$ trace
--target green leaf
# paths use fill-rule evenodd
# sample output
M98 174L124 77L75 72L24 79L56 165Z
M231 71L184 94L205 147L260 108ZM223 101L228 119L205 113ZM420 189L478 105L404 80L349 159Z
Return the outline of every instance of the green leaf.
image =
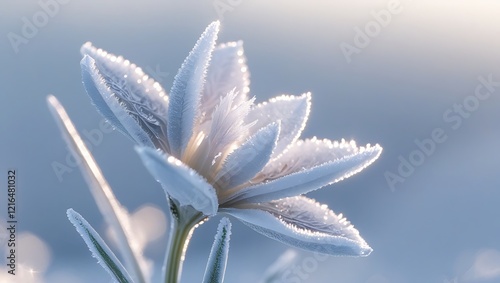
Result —
M228 218L222 218L218 227L218 231L215 238L207 264L205 273L203 283L219 283L223 282L226 268L229 250L229 244L231 232L231 224Z
M72 209L67 209L67 215L69 220L75 227L87 245L93 256L98 259L98 263L107 271L116 282L121 283L132 283L134 282L125 268L95 230L92 227L83 217Z

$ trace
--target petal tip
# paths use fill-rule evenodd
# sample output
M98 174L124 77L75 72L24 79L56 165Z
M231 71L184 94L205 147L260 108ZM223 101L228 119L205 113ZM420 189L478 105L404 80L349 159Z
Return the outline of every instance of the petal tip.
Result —
M84 53L83 57L80 62L80 65L83 67L89 68L95 64L95 59L90 56L91 55L85 54Z
M373 251L373 249L369 246L366 244L360 247L359 256L362 257L366 257L370 255Z
M97 50L90 41L87 41L81 46L80 51L81 55L88 55L95 52Z

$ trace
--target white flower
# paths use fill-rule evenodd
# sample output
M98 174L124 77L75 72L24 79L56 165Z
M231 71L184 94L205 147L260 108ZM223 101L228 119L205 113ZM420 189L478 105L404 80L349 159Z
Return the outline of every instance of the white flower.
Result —
M87 43L80 49L84 57L81 63L84 85L95 106L114 126L138 145L137 150L147 168L160 183L176 206L189 208L210 217L218 212L230 214L261 234L296 247L333 255L366 256L372 250L351 224L341 215L337 215L327 207L301 195L354 175L377 159L383 149L378 145L358 148L354 142L321 140L315 138L303 140L298 139L306 123L310 109L310 93L297 96L283 95L254 106L254 98L249 98L249 76L241 42L233 42L215 46L220 22L214 22L208 26L178 71L169 94L156 82L135 65L124 59L108 53Z

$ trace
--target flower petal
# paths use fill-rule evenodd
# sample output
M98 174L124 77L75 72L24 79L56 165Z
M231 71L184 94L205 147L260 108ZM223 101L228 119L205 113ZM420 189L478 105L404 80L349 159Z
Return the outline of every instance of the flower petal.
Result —
M247 118L247 122L257 121L255 125L252 128L253 132L275 121L281 121L281 129L276 148L272 158L276 157L280 154L292 143L299 137L304 128L310 112L311 100L311 93L306 93L300 96L296 96L284 95L270 99L269 101L259 104L251 110Z
M310 168L343 158L357 153L361 150L356 145L355 141L350 141L348 142L343 139L339 142L326 139L320 140L314 137L312 139L300 140L290 145L287 151L279 157L266 165L266 167L252 181L252 183L260 183L270 181L302 170L305 168Z
M227 95L221 98L219 103L213 111L211 118L203 127L202 132L207 132L207 136L199 147L191 142L188 152L198 151L198 155L201 154L205 156L192 156L191 159L194 157L198 158L198 161L202 159L207 159L211 162L215 156L221 154L224 159L230 151L241 143L247 135L248 129L251 125L245 124L245 118L250 110L253 99L235 104L235 99L238 94L231 90ZM201 150L195 148L197 147L204 148ZM183 157L188 158L188 156Z
M111 89L106 85L105 81L99 73L94 60L90 56L86 56L81 60L82 76L83 82L87 93L91 99L92 102L100 113L115 127L121 132L138 144L146 146L154 147L154 143L152 142L151 138L126 111L120 104L118 100L114 97Z
M196 117L199 110L200 97L202 92L205 79L206 71L208 67L219 29L220 24L217 20L209 25L199 39L192 50L184 61L177 74L174 79L173 85L170 92L170 102L168 110L168 137L171 153L176 157L180 158L192 135Z
M119 57L96 48L88 41L80 50L84 57L81 63L84 84L88 94L103 115L110 116L109 110L114 112L110 120L113 121L113 116L119 118L128 116L132 117L133 125L129 125L131 119L127 122L122 121L123 125L132 128L140 127L155 146L164 150L168 150L168 143L166 138L167 124L166 120L168 104L168 97L159 83L145 74L139 67L120 56ZM117 129L123 130L118 124ZM108 105L101 105L104 101Z
M234 90L238 95L235 101L235 105L247 100L247 95L249 91L249 84L250 84L248 68L246 64L246 59L244 55L242 40L237 42L230 42L219 45L214 49L208 70L205 84L200 106L201 112L205 117L204 119L210 119L210 114L219 102L219 98L224 96L231 91Z
M331 149L329 143L325 142L320 142L314 139L304 142L300 141L286 153L283 156L272 162L278 164L272 166L279 166L283 172L279 172L274 175L270 174L265 178L257 177L251 181L258 180L262 183L244 188L236 193L227 201L232 203L239 202L264 202L303 194L340 181L357 173L368 166L378 158L381 153L382 149L379 145L362 147L358 148L353 142L349 143L344 142L338 143L331 143ZM318 146L315 150L311 150L311 146L315 144ZM312 152L308 158L303 152ZM286 169L291 167L291 171ZM349 152L352 154L344 155Z
M372 250L364 240L360 237L359 233L341 214L337 216L334 212L328 209L326 205L321 205L313 200L305 197L299 196L265 203L246 205L241 208L221 208L220 211L234 216L256 231L268 237L292 246L306 250L337 256L366 256L370 254Z
M259 131L231 153L224 162L215 179L219 187L229 189L244 183L248 181L261 171L263 167L267 164L276 145L277 138L279 134L280 128L279 123L272 123Z
M168 196L173 198L178 201L181 206L191 205L195 209L201 212L205 215L210 216L216 214L218 206L218 202L216 193L213 187L201 176L198 173L187 166L173 156L169 156L151 148L143 147L135 147L138 153L146 167L156 180L161 184Z

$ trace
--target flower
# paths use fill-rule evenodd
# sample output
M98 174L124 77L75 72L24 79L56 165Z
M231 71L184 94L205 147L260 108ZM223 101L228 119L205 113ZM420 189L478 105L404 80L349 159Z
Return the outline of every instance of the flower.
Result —
M180 208L205 217L221 213L231 214L257 232L284 243L307 250L333 255L366 256L372 251L356 230L341 214L337 215L326 207L302 195L324 186L335 183L362 170L378 158L382 150L380 145L359 147L354 142L299 138L309 115L312 96L308 93L298 96L283 95L254 106L254 98L249 98L249 75L241 41L215 45L220 22L213 22L206 29L179 69L169 94L156 82L135 65L122 58L93 47L91 43L84 44L81 50L84 57L81 63L84 86L92 101L102 115L117 129L137 143L136 149L148 170L161 184L172 203L175 214Z

